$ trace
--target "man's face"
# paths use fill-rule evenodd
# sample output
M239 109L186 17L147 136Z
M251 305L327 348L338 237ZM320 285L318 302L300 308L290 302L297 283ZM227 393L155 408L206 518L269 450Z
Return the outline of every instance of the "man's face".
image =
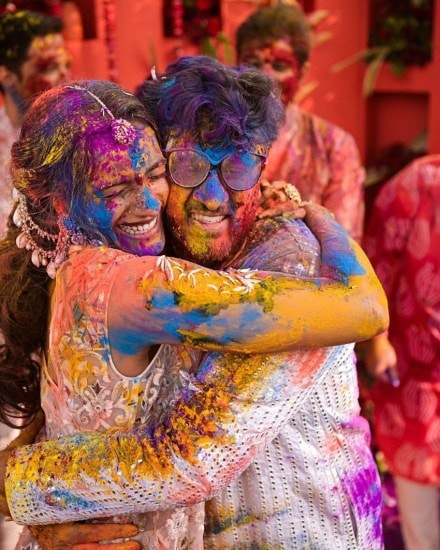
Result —
M218 169L211 169L206 179L199 186L192 188L185 188L171 182L170 192L166 209L166 221L175 251L180 256L207 266L218 267L240 248L249 229L255 220L260 198L260 183L245 191L234 191L223 184L219 178ZM190 138L178 138L169 142L166 148L190 148L205 154L213 164L217 164L220 160L236 150L232 147L202 147ZM255 150L256 153L265 153L261 150Z
M288 39L279 39L272 42L262 43L249 42L248 44L244 44L239 62L244 64L251 65L261 70L275 79L280 87L282 100L285 106L293 100L295 95L298 90L299 84L302 77L302 71L296 58L293 50Z
M21 78L18 86L18 90L23 100L28 101L37 94L61 84L65 83L70 77L70 73L71 57L65 48L64 41L61 34L51 34L43 37L36 37L32 42L29 48L27 60L22 65L20 71Z

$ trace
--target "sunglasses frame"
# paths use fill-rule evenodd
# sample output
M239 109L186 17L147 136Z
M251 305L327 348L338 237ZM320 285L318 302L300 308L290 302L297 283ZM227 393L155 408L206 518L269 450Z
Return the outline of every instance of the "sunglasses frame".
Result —
M243 189L236 189L225 181L222 173L221 166L224 160L230 156L238 154L236 153L229 153L222 158L216 163L212 163L207 155L195 149L186 147L175 147L177 148L164 149L163 153L167 161L166 165L168 174L172 182L180 187L188 189L195 189L204 183L208 177L210 172L215 169L222 184L232 191L246 191L252 189L259 181L263 172L267 159L266 155L260 154L255 152L243 151L241 152L261 158L260 171L257 180L250 187ZM205 176L199 183L189 186L183 185L175 180L170 171L169 166L169 157L171 153L179 151L192 151L208 161L210 165L210 167Z

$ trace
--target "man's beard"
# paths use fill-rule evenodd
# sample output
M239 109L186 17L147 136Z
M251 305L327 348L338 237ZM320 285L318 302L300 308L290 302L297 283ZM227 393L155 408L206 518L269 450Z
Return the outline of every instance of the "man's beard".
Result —
M243 246L246 240L244 231L240 231L240 235L232 235L230 240L226 241L221 241L217 240L214 244L209 240L201 240L195 243L195 239L187 240L183 234L178 230L174 232L167 227L166 235L167 249L168 254L211 268L216 269L222 268Z

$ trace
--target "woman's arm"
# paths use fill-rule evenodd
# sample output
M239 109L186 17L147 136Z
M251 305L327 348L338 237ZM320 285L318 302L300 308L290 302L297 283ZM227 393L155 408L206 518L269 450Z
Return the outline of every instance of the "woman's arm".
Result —
M258 271L239 271L219 272L180 260L165 257L153 258L136 258L121 264L114 281L110 298L108 319L112 349L121 353L148 345L163 343L179 343L208 350L236 351L245 353L282 351L291 348L318 347L364 340L386 329L388 320L386 300L381 286L365 254L326 210L316 206L308 206L306 220L322 245L323 276L316 278L301 278L278 273Z
M130 431L81 434L16 449L9 461L6 492L13 517L17 522L27 524L43 524L112 516L116 514L163 509L207 500L230 484L250 463L286 422L296 401L309 384L306 368L303 376L299 378L287 355L284 361L266 359L262 362L259 356L239 357L232 361L224 354L207 363L182 391L173 408L159 425L152 427L136 427ZM351 355L351 346L345 346L347 355Z

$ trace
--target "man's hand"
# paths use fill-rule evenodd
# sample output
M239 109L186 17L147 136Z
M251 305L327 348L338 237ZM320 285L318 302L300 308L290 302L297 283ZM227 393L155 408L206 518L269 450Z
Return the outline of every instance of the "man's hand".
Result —
M361 355L367 370L372 376L396 387L400 384L398 374L396 353L393 346L389 341L386 333L382 333L365 342L360 345Z
M30 527L31 532L38 540L44 550L140 550L141 546L139 542L135 541L128 541L122 540L138 534L138 529L135 525L125 524L103 524L81 523L68 523L57 525L35 526ZM100 543L100 541L105 541L105 543Z

